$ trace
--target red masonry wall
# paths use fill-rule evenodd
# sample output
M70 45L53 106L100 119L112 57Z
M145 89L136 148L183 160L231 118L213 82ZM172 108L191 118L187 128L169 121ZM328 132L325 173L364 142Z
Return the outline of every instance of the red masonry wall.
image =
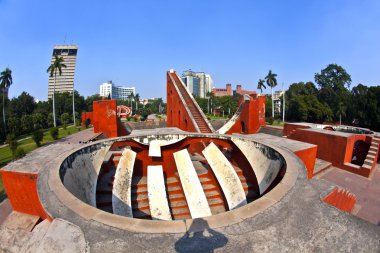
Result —
M265 120L265 96L257 96L257 94L251 94L250 101L245 103L242 111L237 121L227 133L228 134L237 133L250 134L257 133L260 127L266 125ZM242 102L244 96L241 96L238 105Z
M34 173L27 173L8 171L0 170L0 173L10 202L12 206L13 210L24 213L41 217L43 219L51 219L45 211L42 206L39 199L37 191L37 182L38 174Z
M94 132L97 133L101 132L107 136L109 138L116 137L118 136L117 121L116 108L117 108L116 104L116 100L100 100L98 101L93 101L93 120Z

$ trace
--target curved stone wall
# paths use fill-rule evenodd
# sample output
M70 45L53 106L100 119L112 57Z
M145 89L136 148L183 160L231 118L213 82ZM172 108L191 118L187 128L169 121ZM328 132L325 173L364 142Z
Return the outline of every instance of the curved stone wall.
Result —
M52 187L53 195L58 198L63 205L60 210L67 208L78 214L85 219L91 219L106 224L111 224L127 230L152 233L153 232L182 232L187 230L185 225L179 221L157 221L136 219L112 214L95 208L94 201L96 189L96 179L99 173L100 166L113 143L120 141L126 141L135 138L142 138L143 135L137 136L132 136L109 139L90 144L73 152L66 157L57 168L52 168L48 176L42 176L38 183L43 185L45 179ZM254 143L254 147L266 157L273 160L266 163L268 174L274 174L279 171L279 166L287 166L287 171L280 182L276 182L277 186L272 187L261 197L248 204L225 213L201 218L207 221L207 227L219 227L238 222L241 219L231 218L236 216L243 217L253 216L277 202L292 186L295 182L298 174L297 170L288 173L288 164L282 153L272 146L254 142L248 138L213 134L188 134L178 133L178 140L183 137L216 139L228 141L232 141L232 137L239 140ZM51 205L50 197L46 196L46 192L39 191L40 196L45 209L53 218L59 218L64 212L61 211L57 213L56 206ZM164 135L159 136L162 139Z

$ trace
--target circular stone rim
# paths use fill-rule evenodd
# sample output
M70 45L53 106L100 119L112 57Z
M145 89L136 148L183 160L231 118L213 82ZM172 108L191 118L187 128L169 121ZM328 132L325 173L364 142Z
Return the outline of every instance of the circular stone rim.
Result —
M273 149L283 157L286 165L286 171L284 176L280 182L270 191L261 197L244 206L218 214L201 218L181 220L173 220L169 221L159 220L148 220L132 218L109 213L88 204L75 197L64 185L60 178L59 174L62 163L71 155L84 148L99 144L113 143L116 141L120 141L147 136L150 134L140 134L112 138L96 141L69 151L58 160L58 164L49 170L47 182L51 190L63 205L84 219L98 222L105 225L120 229L138 233L185 233L191 225L192 232L202 231L209 228L214 229L238 223L246 219L256 216L281 200L296 183L299 173L297 164L301 161L290 151L263 141L253 140L243 135L230 135L177 132L175 133L159 133L158 136L165 135L185 135L188 137L202 137L229 140L233 137L257 143ZM52 216L49 211L49 206L42 202L43 207L52 218L64 218L66 217ZM47 194L43 191L38 194ZM38 184L44 183L39 181Z

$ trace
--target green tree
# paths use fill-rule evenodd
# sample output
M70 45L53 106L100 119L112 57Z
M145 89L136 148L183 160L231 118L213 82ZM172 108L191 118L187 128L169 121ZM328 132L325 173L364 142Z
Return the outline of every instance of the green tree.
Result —
M21 128L23 133L28 133L32 132L34 128L33 119L32 115L22 115L21 118Z
M322 69L320 73L316 73L314 77L316 82L320 88L318 96L319 100L323 103L327 103L332 110L332 111L337 112L339 109L339 104L347 105L349 101L350 97L350 93L348 89L351 84L351 76L347 73L345 69L339 65L335 64L330 64L324 69ZM336 114L334 119L338 119L341 115Z
M53 111L54 127L56 127L55 105L55 89L57 70L59 74L61 77L62 72L62 68L66 68L66 65L62 62L64 62L63 57L59 57L58 55L53 56L55 57L53 63L48 67L47 72L50 73L50 77L53 77L54 75L54 81L52 99L53 107Z
M266 89L265 82L264 80L260 79L259 80L257 85L257 89L259 89L262 95L262 90L263 88Z
M19 116L27 114L29 115L32 114L36 107L36 104L33 96L24 91L19 96L14 98L10 101L8 111L10 115L15 115Z
M88 96L85 100L86 106L87 106L86 110L89 111L93 111L93 101L101 100L101 98L99 94L94 94L96 95Z
M17 137L20 133L20 118L16 116L10 116L8 120L9 132L15 134Z
M277 86L277 78L276 80L277 74L273 73L272 72L270 69L269 71L266 77L265 77L267 85L270 87L271 87L272 104L272 116L274 119L274 107L273 92L273 88Z
M42 115L44 114L38 113L34 113L32 116L34 129L43 129L46 125L46 120L44 116Z
M6 133L6 126L5 109L5 93L8 93L8 90L10 86L11 86L13 82L12 77L12 71L7 67L5 70L0 73L0 86L2 90L3 104L3 115L4 131L5 135Z

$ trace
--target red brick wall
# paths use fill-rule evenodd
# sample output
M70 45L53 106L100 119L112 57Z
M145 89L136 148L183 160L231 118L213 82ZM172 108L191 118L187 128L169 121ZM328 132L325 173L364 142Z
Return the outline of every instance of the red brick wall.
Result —
M94 133L98 133L101 132L107 136L109 138L118 136L117 118L116 111L116 100L101 100L97 101L93 101L93 119Z

